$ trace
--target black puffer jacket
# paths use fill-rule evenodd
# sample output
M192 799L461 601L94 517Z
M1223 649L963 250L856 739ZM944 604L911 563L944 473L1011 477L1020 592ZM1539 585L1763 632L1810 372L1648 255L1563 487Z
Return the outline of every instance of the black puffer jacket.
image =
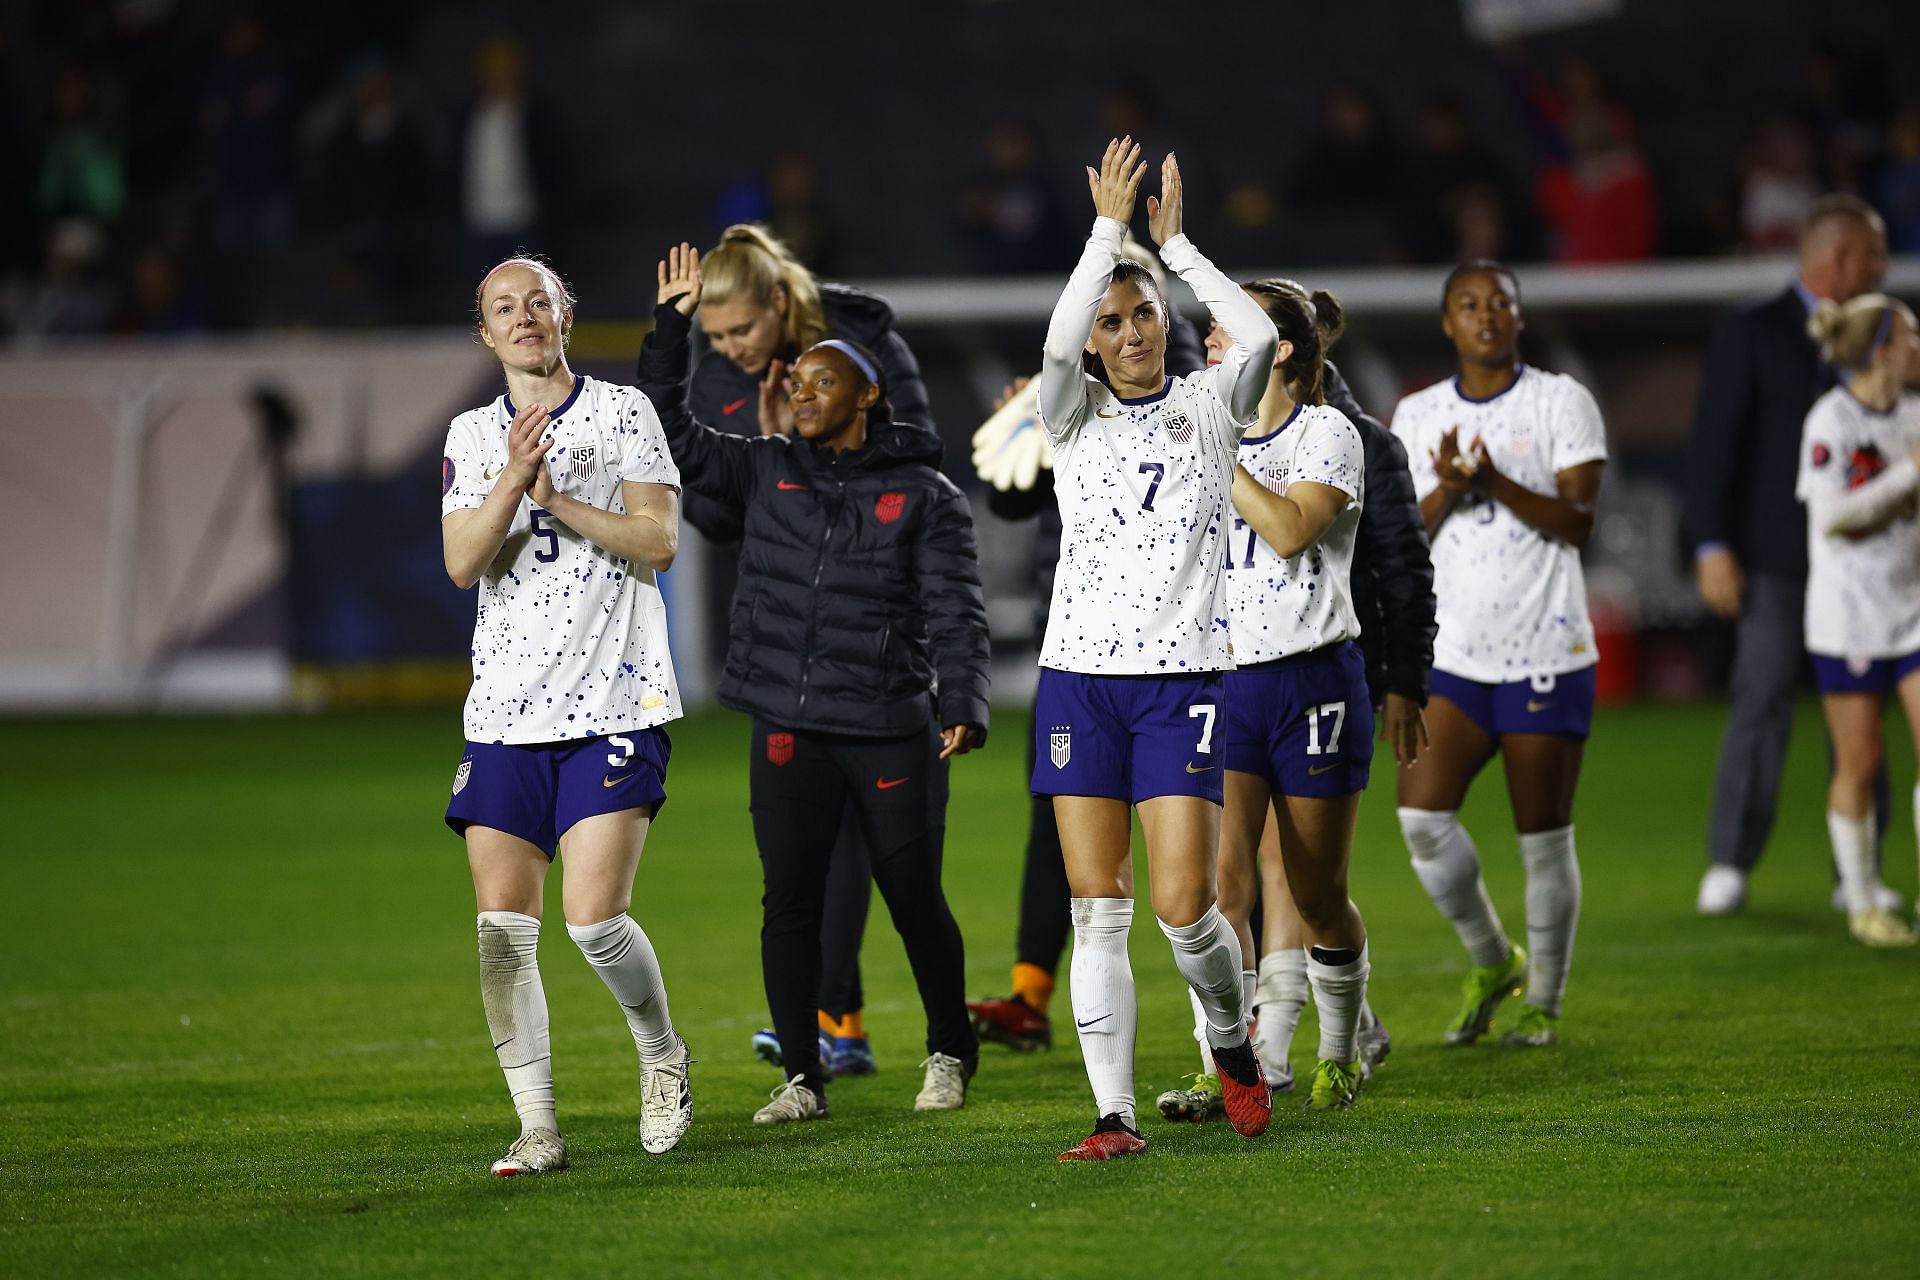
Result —
M1378 705L1390 691L1425 704L1428 698L1437 622L1430 548L1403 445L1383 424L1364 412L1332 362L1326 365L1324 399L1354 422L1363 442L1365 472L1363 506L1352 559L1351 582L1371 696Z
M890 305L878 296L850 286L822 282L819 288L829 336L855 342L873 353L885 379L895 420L937 429L930 411L929 398L915 355L894 329L895 317ZM701 349L687 393L692 412L698 421L727 433L757 437L760 430L758 415L759 379L746 373L696 334L694 341ZM740 513L697 493L688 493L683 503L682 516L711 542L735 543L743 536ZM790 365L800 352L790 349L778 353Z
M971 514L965 496L934 467L942 450L937 436L925 426L891 421L872 430L867 446L841 455L788 436L742 437L712 429L694 418L685 393L692 324L669 304L660 306L640 356L638 383L658 412L685 488L709 498L740 521L744 532L725 666L716 696L723 705L787 727L870 737L899 737L925 728L936 690L940 725L988 726L990 645Z

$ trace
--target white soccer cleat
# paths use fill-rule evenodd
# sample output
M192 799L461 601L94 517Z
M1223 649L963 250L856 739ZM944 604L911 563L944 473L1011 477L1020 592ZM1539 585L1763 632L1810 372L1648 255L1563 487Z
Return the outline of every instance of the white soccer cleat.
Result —
M1737 868L1715 863L1710 867L1701 881L1696 902L1696 910L1700 915L1721 916L1737 914L1744 908L1747 896L1747 874Z
M1872 898L1874 907L1881 910L1897 913L1903 910L1905 902L1899 893L1876 879L1872 886ZM1843 885L1835 884L1830 900L1832 908L1836 913L1847 914L1850 909Z
M771 1093L771 1101L756 1112L753 1119L756 1124L782 1124L829 1118L830 1112L826 1102L805 1084L803 1075L796 1075Z
M1849 917L1850 933L1855 940L1872 947L1913 947L1920 939L1904 920L1890 911L1876 907L1868 911L1854 914Z
M566 1144L557 1131L545 1128L534 1128L526 1131L512 1144L504 1157L492 1163L491 1170L496 1177L507 1177L560 1171L569 1167Z
M650 1067L643 1064L640 1077L642 1105L640 1121L640 1136L643 1149L651 1154L661 1154L672 1149L686 1132L693 1117L689 1077L689 1068L693 1061L684 1039L678 1041L677 1054L673 1059Z
M936 1111L957 1110L964 1106L968 1083L965 1064L961 1059L941 1053L933 1053L921 1064L925 1071L923 1087L916 1096L914 1104L915 1111Z

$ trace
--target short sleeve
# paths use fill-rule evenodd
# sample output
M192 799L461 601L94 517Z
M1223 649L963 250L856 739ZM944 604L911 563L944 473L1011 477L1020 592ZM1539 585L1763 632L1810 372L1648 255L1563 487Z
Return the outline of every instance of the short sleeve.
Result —
M1410 396L1400 401L1392 416L1392 433L1401 443L1406 453L1409 472L1413 482L1416 500L1422 500L1437 488L1439 483L1428 448L1421 440L1421 417L1414 405L1414 398Z
M482 505L491 492L494 481L483 474L486 458L472 414L464 414L450 424L443 453L442 468L442 518L455 511L477 508Z
M618 478L624 482L649 483L680 487L680 474L671 454L661 422L651 401L643 392L633 390L626 396L618 426L619 459Z
M1357 430L1335 409L1318 415L1306 424L1289 473L1289 482L1310 481L1338 489L1354 500L1361 498L1364 473L1364 452Z
M1604 426L1597 403L1585 386L1567 378L1552 423L1552 469L1556 473L1587 463L1607 460L1607 451Z
M1800 447L1795 490L1796 499L1804 504L1810 501L1822 477L1831 470L1833 461L1841 452L1842 439L1839 424L1828 400L1822 397L1814 406L1805 419Z

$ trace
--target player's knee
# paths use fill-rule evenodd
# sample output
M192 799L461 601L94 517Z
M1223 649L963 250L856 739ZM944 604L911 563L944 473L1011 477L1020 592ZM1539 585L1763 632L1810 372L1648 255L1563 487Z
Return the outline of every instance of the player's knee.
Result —
M1454 833L1463 831L1455 812L1402 807L1397 811L1403 837L1412 859L1416 863L1439 861L1451 843Z
M1163 926L1175 928L1186 928L1198 922L1217 904L1195 889L1194 891L1177 891L1168 895L1165 899L1155 899L1155 913Z

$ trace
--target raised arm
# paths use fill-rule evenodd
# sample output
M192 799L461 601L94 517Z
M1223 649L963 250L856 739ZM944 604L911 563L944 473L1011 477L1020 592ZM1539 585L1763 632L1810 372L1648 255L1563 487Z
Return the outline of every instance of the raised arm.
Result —
M752 452L759 442L712 429L694 418L688 401L692 321L700 296L698 251L683 242L658 267L658 293L653 327L642 343L636 381L657 412L674 461L687 488L734 510L744 510L754 489L756 470Z
M972 517L966 498L951 484L942 482L935 506L922 522L914 548L916 581L926 618L932 659L938 682L939 720L943 737L943 756L962 753L984 743L990 716L990 659L989 636Z
M1144 168L1139 146L1126 137L1109 142L1100 169L1086 168L1096 216L1087 244L1052 315L1044 345L1039 395L1042 425L1056 442L1069 436L1083 421L1087 403L1086 383L1080 360L1117 262Z
M1183 189L1175 155L1170 152L1163 163L1161 197L1148 197L1149 230L1159 247L1163 262L1184 281L1219 324L1232 344L1222 361L1217 376L1232 417L1241 427L1252 424L1267 387L1279 341L1276 328L1261 306L1195 248L1183 232Z

